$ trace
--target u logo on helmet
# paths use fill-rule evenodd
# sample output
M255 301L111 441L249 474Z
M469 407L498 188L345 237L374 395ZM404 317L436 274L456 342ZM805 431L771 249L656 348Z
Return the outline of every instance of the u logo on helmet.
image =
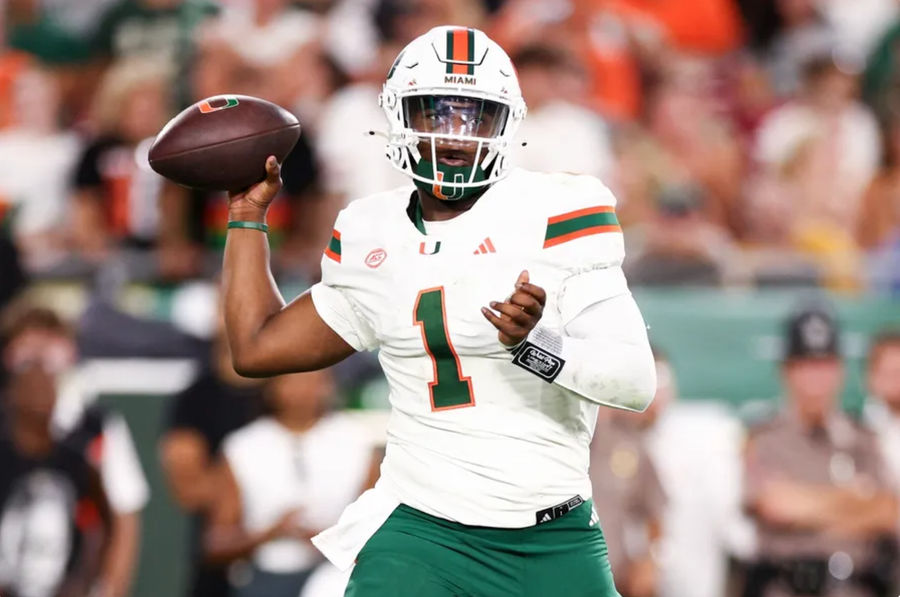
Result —
M206 114L230 108L236 107L239 103L238 99L234 97L220 97L216 98L211 98L203 101L198 104L198 107L201 113ZM217 105L213 105L213 101L217 104L223 100L225 104Z

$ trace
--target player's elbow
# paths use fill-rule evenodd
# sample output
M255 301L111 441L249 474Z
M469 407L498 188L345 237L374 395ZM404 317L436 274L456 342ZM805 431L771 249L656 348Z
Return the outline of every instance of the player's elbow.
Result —
M630 409L638 412L642 412L646 410L652 402L656 392L657 384L655 367L644 367L640 368L634 372L630 382L625 403L628 404Z
M622 367L622 374L619 380L619 398L615 401L630 411L644 412L652 402L657 390L657 380L655 362L648 346L647 350L638 350L632 357L630 367Z
M633 390L630 402L634 405L634 410L638 412L643 412L649 407L653 400L656 392L656 383L655 372L650 376L645 376L636 381Z
M236 350L232 350L232 366L237 374L243 377L250 378L260 378L272 375L272 372L267 368L262 360L254 356L254 354Z

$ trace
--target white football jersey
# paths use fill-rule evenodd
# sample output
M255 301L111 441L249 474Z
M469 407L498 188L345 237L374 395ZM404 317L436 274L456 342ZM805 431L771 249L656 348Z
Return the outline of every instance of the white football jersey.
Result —
M410 216L412 186L354 201L338 215L333 238L322 260L322 281L311 289L314 303L322 319L357 350L379 349L379 359L389 383L392 412L388 427L388 442L379 485L405 504L429 514L468 525L507 527L534 526L536 512L579 495L586 500L592 491L588 476L589 446L599 406L556 384L548 383L511 363L511 356L498 339L498 333L479 309L511 296L519 272L528 270L531 282L545 289L548 299L540 325L557 331L590 304L627 291L623 281L584 295L584 285L570 283L583 273L603 268L619 269L624 255L622 235L614 214L615 198L595 177L513 171L507 178L491 186L471 209L448 221L416 224Z

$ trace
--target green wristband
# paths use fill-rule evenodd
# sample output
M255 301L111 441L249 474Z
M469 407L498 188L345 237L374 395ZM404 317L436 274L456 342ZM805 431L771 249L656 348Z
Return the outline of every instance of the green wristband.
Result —
M268 234L268 225L264 223L252 221L229 221L227 225L227 229L249 229L258 230Z

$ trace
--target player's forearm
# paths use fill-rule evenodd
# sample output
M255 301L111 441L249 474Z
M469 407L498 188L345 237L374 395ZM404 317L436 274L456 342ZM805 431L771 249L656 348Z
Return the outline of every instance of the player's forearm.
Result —
M249 229L229 229L224 254L222 280L223 286L226 330L236 370L240 373L248 367L247 363L257 351L255 345L258 335L269 319L283 308L284 302L277 288L270 269L270 255L267 235L259 230ZM230 213L230 221L264 221L263 212L243 213Z
M656 388L656 375L652 353L647 345L612 342L565 337L562 355L566 362L555 383L572 391L593 402L634 411L643 411L652 401Z
M656 390L656 374L654 360L647 336L644 321L631 295L626 293L590 307L566 326L561 356L566 361L554 383L566 388L594 402L635 411L643 411L651 402Z

